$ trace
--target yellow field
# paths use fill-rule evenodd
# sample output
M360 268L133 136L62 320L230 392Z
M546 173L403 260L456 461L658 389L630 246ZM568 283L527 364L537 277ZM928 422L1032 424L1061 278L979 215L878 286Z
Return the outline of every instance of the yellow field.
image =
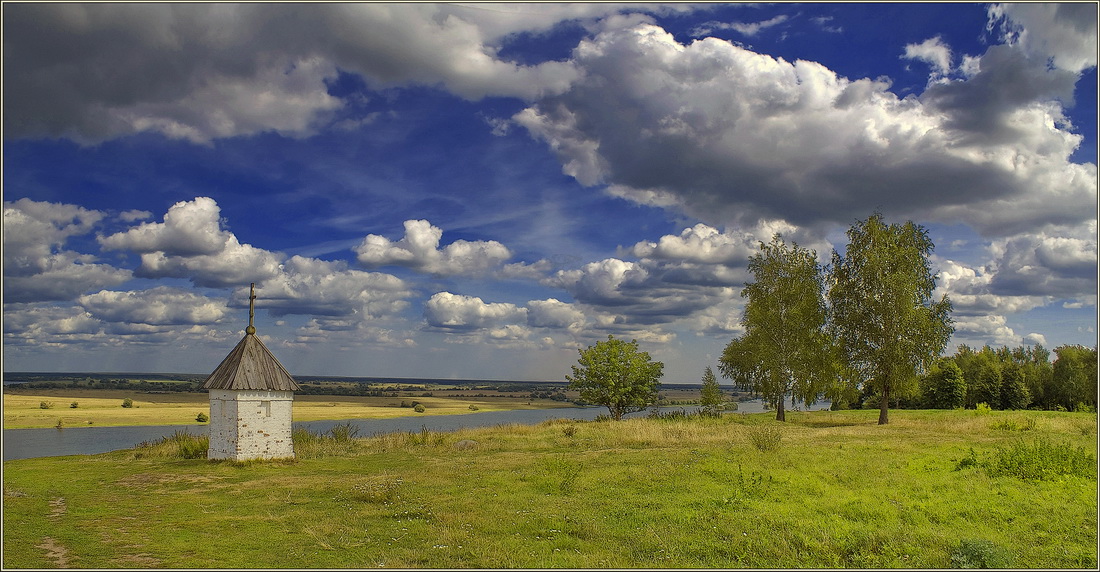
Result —
M31 394L5 392L3 396L3 429L56 427L59 422L65 427L88 426L163 425L198 424L196 417L201 412L210 414L207 393L175 393L151 394L121 390L53 390L43 389ZM395 417L472 413L471 404L480 412L519 409L535 409L567 407L572 404L541 399L532 400L514 397L379 397L300 395L294 398L293 421L307 421L364 418L391 418ZM403 402L419 401L427 410L423 413L415 413L412 408L399 406ZM133 399L133 408L121 407L124 398ZM50 409L41 408L42 402L53 403ZM70 407L76 401L77 408Z

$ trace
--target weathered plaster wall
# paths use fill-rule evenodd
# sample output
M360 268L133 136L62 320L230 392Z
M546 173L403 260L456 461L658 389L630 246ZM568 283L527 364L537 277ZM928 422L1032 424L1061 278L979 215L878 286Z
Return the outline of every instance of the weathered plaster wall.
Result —
M208 458L241 460L256 459L289 458L294 456L292 437L292 414L293 392L210 390L210 414Z

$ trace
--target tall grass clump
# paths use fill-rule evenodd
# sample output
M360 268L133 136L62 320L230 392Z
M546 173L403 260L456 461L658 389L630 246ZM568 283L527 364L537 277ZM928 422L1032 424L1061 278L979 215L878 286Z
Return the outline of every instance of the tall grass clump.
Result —
M978 539L965 539L960 541L959 545L951 551L951 563L954 568L971 568L996 569L1009 567L1011 557L1010 552L990 541Z
M305 458L317 458L355 454L358 450L358 438L359 428L349 422L336 425L324 433L318 433L301 428L292 430L292 438L296 457Z
M747 431L749 442L758 450L764 452L774 450L778 448L782 440L782 430L778 425L769 423L762 425L749 427Z
M1097 469L1095 455L1083 447L1074 447L1065 443L1054 443L1038 439L1029 444L1019 440L1007 447L1000 447L984 465L989 476L1012 476L1026 480L1057 480L1065 475L1097 480Z
M209 445L209 437L205 435L197 435L181 430L177 430L173 434L151 442L143 442L136 447L135 458L166 458L189 459L201 459L206 458Z

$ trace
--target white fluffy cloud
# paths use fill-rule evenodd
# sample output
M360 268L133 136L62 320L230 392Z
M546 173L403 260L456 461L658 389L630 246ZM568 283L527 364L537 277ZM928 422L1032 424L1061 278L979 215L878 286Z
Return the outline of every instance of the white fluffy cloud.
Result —
M905 46L904 57L909 59L913 59L923 61L931 65L935 73L941 75L947 74L952 69L952 57L950 48L945 44L939 36L936 36L918 44L909 44Z
M458 331L484 329L499 329L509 325L526 321L526 310L509 303L487 303L478 297L459 295L448 292L440 292L433 295L426 303L424 313L427 323L432 327Z
M511 252L502 244L496 241L475 241L457 240L440 249L442 230L425 220L408 220L404 222L405 236L396 242L379 235L369 234L355 249L359 263L370 268L392 265L409 267L427 273L444 276L479 274L499 265L511 257Z
M1082 138L1064 129L1060 101L1073 94L1074 75L1045 67L1011 46L992 46L973 77L935 84L920 98L897 98L883 80L845 78L819 64L801 60L792 62L753 52L723 40L706 38L684 45L655 24L622 19L609 23L603 32L577 46L573 57L585 74L568 92L540 100L512 117L558 154L565 172L587 186L613 186L617 195L655 206L674 205L709 224L739 222L750 224L761 218L783 218L799 226L850 223L852 216L876 204L885 215L968 223L985 233L1013 233L1042 222L1082 220L1090 215L1081 206L1096 203L1096 165L1076 165L1067 160Z
M70 238L90 233L96 224L105 217L103 213L71 205L34 201L25 198L17 201L4 203L3 228L3 290L6 303L70 300L89 290L117 285L130 279L131 271L96 262L96 257L63 248Z
M262 296L264 308L276 315L299 314L333 317L361 321L394 315L407 307L412 293L409 285L404 281L389 274L351 270L341 261L332 262L297 256L293 256L284 263L280 273L258 285L257 296ZM334 326L338 322L327 322Z
M103 291L82 296L77 301L90 314L101 321L154 326L208 324L218 323L226 314L227 306L225 299L209 298L195 292L162 286L143 291Z
M126 231L99 238L100 243L104 249L133 251L140 254L142 263L136 274L142 277L169 277L186 278L201 286L221 287L261 281L278 275L281 255L241 243L234 234L222 228L220 209L214 200L207 197L198 197L190 201L181 201L170 207L162 222L148 222Z

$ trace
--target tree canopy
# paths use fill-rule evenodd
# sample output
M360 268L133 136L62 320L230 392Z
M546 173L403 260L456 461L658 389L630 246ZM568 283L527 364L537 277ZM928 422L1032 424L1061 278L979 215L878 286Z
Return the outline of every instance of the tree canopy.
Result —
M756 280L745 286L741 294L748 299L741 322L745 329L745 334L727 345L719 361L720 372L740 387L761 395L769 406L775 407L777 420L785 421L785 400L788 395L811 406L827 387L834 371L831 346L824 329L827 319L822 268L817 262L816 253L794 244L787 245L777 233L769 244L760 243L760 253L750 258L748 268Z
M648 353L640 350L636 340L626 342L609 335L607 340L598 342L587 348L578 350L580 355L577 365L571 366L573 376L566 376L570 389L579 389L581 399L590 403L606 406L612 419L619 420L627 413L643 410L656 403L664 364L653 361Z
M890 397L911 394L916 387L918 376L928 369L945 348L954 330L950 302L945 294L939 301L932 299L937 277L932 272L928 258L934 247L925 228L910 221L903 224L886 224L881 214L876 213L863 221L859 221L848 230L849 243L844 255L833 252L831 267L831 285L828 296L832 314L831 329L838 343L848 370L855 374L854 382L872 388L880 398L879 424L887 424Z

